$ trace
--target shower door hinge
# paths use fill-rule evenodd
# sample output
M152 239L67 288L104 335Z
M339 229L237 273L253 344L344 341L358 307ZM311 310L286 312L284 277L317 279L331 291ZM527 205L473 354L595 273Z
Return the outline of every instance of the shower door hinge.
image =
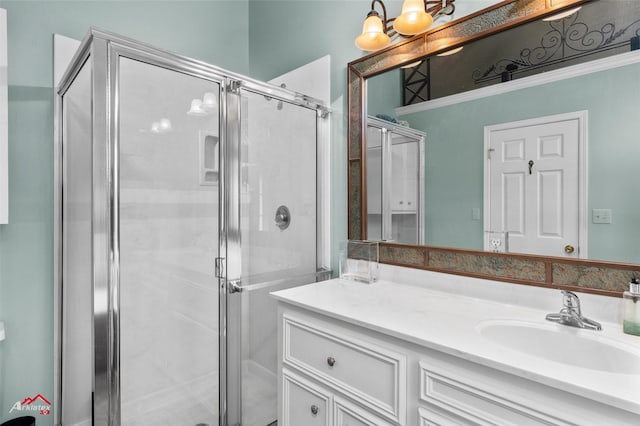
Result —
M225 278L225 258L217 257L215 259L215 274L216 278Z
M239 90L241 86L241 82L236 80L230 80L227 85L227 91L230 93L238 93Z

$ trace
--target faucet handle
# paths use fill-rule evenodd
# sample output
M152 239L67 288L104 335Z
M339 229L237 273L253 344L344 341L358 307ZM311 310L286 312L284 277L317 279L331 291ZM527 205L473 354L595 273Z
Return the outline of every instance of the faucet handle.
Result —
M562 290L563 300L563 304L565 308L571 309L575 311L580 315L580 302L579 298L575 293L570 291Z

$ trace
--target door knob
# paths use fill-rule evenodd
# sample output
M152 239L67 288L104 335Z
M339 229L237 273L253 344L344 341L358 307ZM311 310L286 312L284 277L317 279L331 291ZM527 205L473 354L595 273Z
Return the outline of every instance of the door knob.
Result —
M571 245L566 245L564 248L565 253L568 254L572 254L575 250L575 248Z

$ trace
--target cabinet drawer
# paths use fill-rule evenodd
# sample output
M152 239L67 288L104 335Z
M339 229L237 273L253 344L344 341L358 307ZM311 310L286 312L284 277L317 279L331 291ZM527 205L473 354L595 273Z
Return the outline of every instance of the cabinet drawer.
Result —
M334 426L393 426L393 425L368 412L341 398L335 396L333 405L334 421Z
M331 421L331 411L332 407L330 394L319 387L299 376L287 370L283 370L282 383L283 388L282 415L283 426L329 426Z
M470 377L458 375L453 371L446 371L430 366L426 363L420 361L420 399L425 403L439 408L452 415L467 420L459 424L466 424L488 426L508 425L519 426L533 426L546 425L571 426L576 424L559 417L544 409L536 408L526 400L520 400L517 394L510 394L499 389L486 389L482 382L478 382ZM433 417L422 424L431 425L441 424L433 421ZM424 411L420 414L424 419L423 415L428 412Z
M420 406L418 416L418 426L477 426L477 423L468 422L463 419L459 417L450 416L435 412L431 410L427 410L421 407Z
M283 319L283 360L287 365L293 366L311 376L330 385L346 395L351 397L383 416L396 422L404 423L406 398L406 356L372 344L322 328L316 324L312 325L284 314Z

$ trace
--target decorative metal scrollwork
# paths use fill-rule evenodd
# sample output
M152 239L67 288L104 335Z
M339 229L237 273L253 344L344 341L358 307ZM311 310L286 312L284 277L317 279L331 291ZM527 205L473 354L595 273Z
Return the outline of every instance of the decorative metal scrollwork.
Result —
M508 58L500 59L485 70L476 70L472 73L472 77L476 84L502 77L503 81L510 80L513 73L531 70L552 65L630 44L631 37L640 37L640 19L620 29L616 29L616 23L607 23L598 29L591 29L587 23L578 21L580 12L571 16L561 20L548 22L551 29L543 35L538 46L531 48L527 47L521 50L518 58Z

